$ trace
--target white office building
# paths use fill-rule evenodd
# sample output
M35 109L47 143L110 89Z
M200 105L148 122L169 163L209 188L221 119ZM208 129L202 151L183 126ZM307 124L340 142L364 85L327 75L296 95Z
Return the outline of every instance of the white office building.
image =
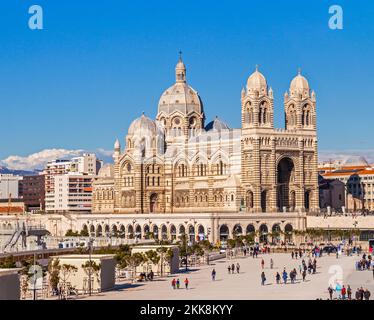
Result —
M0 199L7 199L11 198L14 199L19 198L19 181L23 179L21 178L23 177L11 174L0 174Z
M101 162L97 159L96 155L87 153L87 154L67 160L55 160L48 163L44 171L45 177L45 203L47 212L85 211L91 211L92 190L90 191L81 189L79 185L84 185L84 188L91 188L91 181L96 175L101 166ZM77 188L73 187L77 180Z

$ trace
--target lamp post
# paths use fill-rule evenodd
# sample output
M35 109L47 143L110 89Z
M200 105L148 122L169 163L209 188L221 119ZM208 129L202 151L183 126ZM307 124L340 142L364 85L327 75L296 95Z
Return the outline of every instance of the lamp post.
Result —
M185 266L185 271L188 272L188 240L187 242L188 238L188 234L189 230L185 230L188 232L185 232L185 260L186 258ZM185 225L187 226L188 221L185 221Z
M136 238L135 227L135 223L137 222L134 218L132 222L133 230L133 235L134 241L135 243L137 236Z
M88 244L89 246L89 273L88 277L89 295L90 297L92 294L91 275L92 261L92 252L93 244L93 240L90 236Z
M357 227L358 223L356 220L353 224L353 225L355 229L354 228L355 232L355 247L357 247Z

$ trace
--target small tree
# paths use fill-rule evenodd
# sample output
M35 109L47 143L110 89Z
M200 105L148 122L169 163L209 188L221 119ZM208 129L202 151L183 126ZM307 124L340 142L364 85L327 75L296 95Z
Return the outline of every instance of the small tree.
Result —
M78 232L74 232L74 231L70 229L66 232L65 236L68 237L78 237L79 235L79 233Z
M67 289L68 278L69 279L71 275L75 274L78 270L75 266L67 264L63 264L61 267L60 271L62 283L62 287L67 299L68 292Z
M49 282L50 285L53 291L56 292L58 288L58 286L60 279L60 272L61 268L59 259L51 259L48 264Z
M89 237L89 233L87 228L85 228L81 230L80 235L82 237Z
M82 266L83 269L86 274L89 278L88 277L88 281L91 281L90 276L95 276L99 287L101 286L100 272L101 268L101 264L97 264L96 262L91 260L92 261L86 261Z
M127 255L125 256L122 262L123 263L131 269L133 274L133 278L135 278L136 274L136 268L142 264L143 263L147 261L147 258L141 253L133 253L135 254Z

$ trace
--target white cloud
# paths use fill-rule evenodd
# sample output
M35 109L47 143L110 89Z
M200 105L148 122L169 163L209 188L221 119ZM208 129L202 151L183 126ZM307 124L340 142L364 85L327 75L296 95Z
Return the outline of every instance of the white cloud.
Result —
M17 170L30 170L41 169L45 166L47 162L56 159L65 158L69 158L80 155L80 154L85 151L81 150L77 150L55 149L46 149L39 152L26 156L22 156L12 155L3 160L0 160L0 165L7 167L8 169Z
M13 170L32 170L43 169L48 162L57 159L69 159L73 157L78 156L84 153L90 151L84 150L78 150L56 149L46 149L39 152L31 154L27 156L22 156L12 155L0 161L0 166L3 166ZM112 157L113 151L99 148L92 153L96 153L97 157L105 162L110 162Z
M341 160L345 160L350 157L356 157L360 156L365 158L369 164L373 164L374 162L374 149L363 149L359 150L359 149L355 150L351 149L353 150L320 150L319 153L319 159L320 161Z

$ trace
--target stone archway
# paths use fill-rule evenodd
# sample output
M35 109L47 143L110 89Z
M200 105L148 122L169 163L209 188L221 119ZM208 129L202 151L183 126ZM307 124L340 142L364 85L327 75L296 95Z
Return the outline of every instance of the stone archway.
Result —
M227 241L229 238L229 229L227 225L222 225L219 230L219 233L220 241Z
M133 239L134 237L134 230L132 225L129 225L128 228L128 233L127 231L128 237L129 239Z
M254 235L256 232L255 228L253 224L248 224L246 228L246 234L249 235L249 234Z
M272 230L272 242L274 243L278 243L281 239L281 229L280 224L277 223L273 225Z
M162 225L161 230L161 239L163 240L167 240L168 238L167 228L166 225Z
M189 241L193 243L195 242L195 227L191 225L190 225L188 229L188 233Z
M102 226L100 225L98 225L96 229L96 236L98 237L102 237Z
M262 224L259 229L260 238L260 242L263 243L267 243L268 241L268 228L266 224Z
M142 235L142 229L140 225L137 225L135 228L135 238L137 239L141 239Z
M92 225L90 227L90 236L96 235L95 234L95 227L96 226Z
M249 211L253 209L253 204L254 206L253 199L253 193L250 189L248 192L247 190L246 199L246 205L247 211Z
M179 228L179 236L180 240L181 238L186 236L186 230L184 225L180 225Z
M126 234L126 229L124 225L120 225L120 236L121 238L125 238Z
M285 227L285 240L288 242L292 242L293 238L293 226L291 224L287 224Z
M239 236L243 235L243 230L241 225L240 224L236 224L233 229L233 235L235 236Z
M205 240L205 230L204 226L200 225L199 224L198 231L198 235L199 241Z
M261 209L264 214L267 210L267 202L268 192L265 190L261 192Z
M295 166L293 161L291 158L285 157L279 161L277 168L277 204L279 211L283 211L283 208L289 209L291 207L290 202L290 184L294 182L295 176Z
M157 225L154 225L153 228L153 235L155 240L158 240L159 238L159 229Z
M310 190L306 190L308 191L305 191L304 198L304 206L306 211L309 211L310 209L311 192Z
M155 213L157 209L157 205L158 195L155 193L153 193L150 197L150 213Z
M170 227L170 237L172 241L176 240L177 238L177 232L176 228L174 224L171 224Z

